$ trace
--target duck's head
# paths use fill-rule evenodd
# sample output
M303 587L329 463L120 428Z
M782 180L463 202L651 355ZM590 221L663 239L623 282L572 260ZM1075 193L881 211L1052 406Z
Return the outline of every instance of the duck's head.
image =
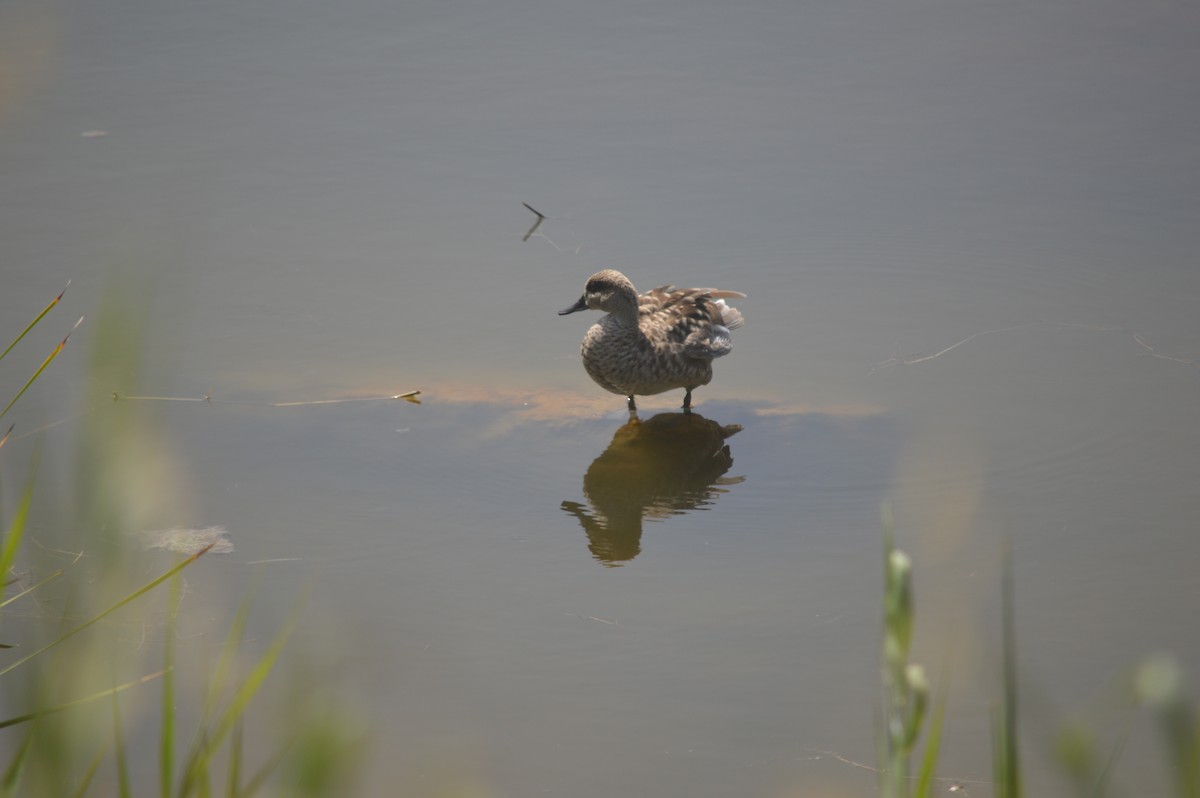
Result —
M559 312L559 315L565 315L590 308L610 313L633 310L635 314L638 306L638 296L633 284L620 272L610 269L606 269L591 276L585 285L584 293L575 304Z

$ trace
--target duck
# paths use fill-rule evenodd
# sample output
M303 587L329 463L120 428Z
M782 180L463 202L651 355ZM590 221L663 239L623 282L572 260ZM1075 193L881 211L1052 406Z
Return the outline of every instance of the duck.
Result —
M580 348L583 365L591 379L606 390L626 397L631 414L636 411L635 395L653 395L680 388L685 389L683 410L690 413L693 390L712 381L712 361L729 353L732 348L731 330L741 327L745 321L739 310L726 304L725 299L746 298L742 292L707 288L678 288L665 284L640 295L625 274L608 268L590 276L578 301L559 312L560 317L591 308L607 314L587 330Z

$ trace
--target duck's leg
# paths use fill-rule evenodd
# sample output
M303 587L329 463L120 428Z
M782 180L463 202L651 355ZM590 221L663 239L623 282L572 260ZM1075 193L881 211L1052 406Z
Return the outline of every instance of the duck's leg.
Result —
M691 389L687 388L686 390L682 408L685 413L690 413L691 409Z
M627 407L631 413L635 413L637 408L633 394L627 396Z

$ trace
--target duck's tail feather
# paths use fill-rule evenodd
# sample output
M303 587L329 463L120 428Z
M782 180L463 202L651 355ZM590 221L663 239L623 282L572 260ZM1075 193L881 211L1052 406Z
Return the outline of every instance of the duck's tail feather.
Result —
M713 359L721 357L729 353L732 349L732 338L729 329L722 325L714 324L711 329L711 335L707 345L707 356Z
M719 318L722 325L729 330L736 329L744 325L744 319L741 313L738 309L727 305L722 299L718 299L713 303L720 315Z

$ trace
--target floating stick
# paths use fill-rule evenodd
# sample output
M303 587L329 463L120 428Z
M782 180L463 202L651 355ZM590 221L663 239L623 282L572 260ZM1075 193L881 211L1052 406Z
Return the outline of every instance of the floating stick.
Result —
M231 404L266 407L289 407L387 400L403 400L416 404L421 404L417 397L422 391L413 390L395 395L319 400L284 402L255 402L215 399L210 395L199 397L182 397L147 395L125 395L113 391L112 396L113 401L126 400L176 402L202 402L210 404Z
M528 241L538 228L546 217L527 203L522 202L524 206L538 217L533 225L525 235L522 240L524 242Z

